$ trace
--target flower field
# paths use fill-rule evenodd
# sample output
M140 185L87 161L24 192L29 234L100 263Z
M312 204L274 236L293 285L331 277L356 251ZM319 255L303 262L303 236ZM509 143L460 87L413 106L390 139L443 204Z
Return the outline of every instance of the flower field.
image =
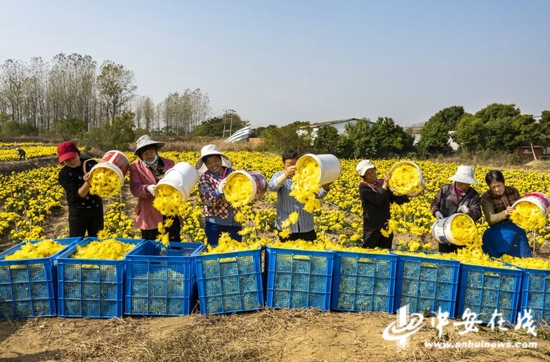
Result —
M62 166L53 166L7 175L0 175L0 183L4 186L0 190L0 237L8 238L11 244L26 240L67 237L67 228L55 235L48 235L47 223L51 221L52 210L63 209L64 193L57 181L57 174ZM421 168L426 184L424 192L404 205L392 205L392 227L395 231L394 248L408 250L435 250L436 245L430 233L431 227L435 220L430 211L430 203L441 185L448 183L448 179L459 165L428 161L415 161ZM361 204L358 198L358 187L360 180L355 171L355 166L359 160L340 160L342 171L340 178L333 184L329 193L321 203L322 207L315 211L316 229L332 240L351 246L360 245L362 232ZM252 242L260 239L277 241L273 226L275 218L276 193L268 192L261 200L251 205L243 207L237 216L247 224L244 229L245 239ZM128 191L128 175L121 193L105 200L105 229L100 236L104 238L118 237L130 238L139 236L139 230L134 229L130 204L136 203L133 197ZM268 180L276 172L282 169L281 156L254 152L227 152L228 157L232 160L235 169L261 172ZM516 169L503 171L508 184L516 187L521 194L532 192L550 193L550 174ZM202 211L196 186L188 202L182 206L184 223L182 228L183 240L205 242L205 235L201 225ZM187 162L193 165L199 156L199 152L181 152L167 151L160 154L177 162ZM550 227L546 225L528 233L538 247L550 237ZM475 167L475 176L480 185L472 185L481 195L486 189L483 176L489 171L489 167ZM379 177L389 170L398 160L374 160ZM55 156L55 146L34 146L33 154L44 156ZM0 160L10 160L12 150L1 149ZM477 224L480 234L488 227L483 218ZM128 151L127 155L132 163L137 158Z

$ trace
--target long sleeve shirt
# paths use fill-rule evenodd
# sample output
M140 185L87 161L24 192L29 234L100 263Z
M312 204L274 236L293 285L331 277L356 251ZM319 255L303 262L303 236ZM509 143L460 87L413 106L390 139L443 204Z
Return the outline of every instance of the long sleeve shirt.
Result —
M204 172L200 177L199 182L199 190L201 199L203 203L203 210L206 221L220 225L229 226L241 226L234 218L234 212L233 208L225 198L224 195L219 192L218 187L219 183L230 174L233 172L233 169L224 167L224 173L221 175L213 173L209 171Z
M409 201L408 196L397 196L393 194L391 190L382 188L381 185L383 180L379 180L375 185L370 185L362 181L359 186L359 193L362 204L363 212L363 225L364 229L378 229L383 228L391 216L390 213L390 207L391 203L402 204Z
M496 197L492 195L490 191L485 192L481 197L481 207L487 223L491 226L509 219L509 216L505 214L507 206L512 206L520 197L518 190L516 188L506 185L504 195Z
M277 192L277 209L276 228L280 230L282 229L282 222L288 219L289 215L294 212L298 212L298 222L290 225L291 233L304 233L314 230L314 221L313 214L304 210L304 205L296 200L295 198L289 195L292 190L293 178L288 178L281 184L277 183L277 178L285 172L281 171L274 174L268 183L268 188L272 191ZM317 195L318 198L324 198L328 192L321 187Z
M477 191L470 187L459 195L456 192L454 183L443 186L439 190L431 204L431 210L434 215L439 210L445 218L458 212L458 208L462 205L466 205L469 209L467 214L475 221L479 220L481 216L480 197Z
M82 165L85 163L86 170L81 166L74 168L69 167L65 165L60 171L58 175L58 180L61 186L65 189L67 202L68 204L70 213L75 213L77 209L83 209L102 208L102 199L97 195L93 195L89 193L84 197L81 197L78 192L79 189L85 182L83 178L85 172L89 172L93 166L97 164L97 160L81 158Z

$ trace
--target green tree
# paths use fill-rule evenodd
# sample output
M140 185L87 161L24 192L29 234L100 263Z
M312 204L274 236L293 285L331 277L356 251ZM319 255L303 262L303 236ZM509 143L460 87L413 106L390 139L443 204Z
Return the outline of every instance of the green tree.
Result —
M314 140L314 148L315 152L321 154L325 153L338 154L339 135L336 128L332 126L323 126L318 129L317 134Z
M401 126L395 124L392 118L384 117L379 117L372 129L372 140L376 145L376 156L379 158L393 157L413 150L414 137L406 132Z
M266 146L270 149L281 152L288 148L294 148L300 153L304 153L311 149L312 132L309 122L296 121L288 125L280 127L269 127L262 131L262 138Z
M512 118L517 116L521 113L519 109L513 104L506 104L494 103L489 105L475 113L474 117L481 119L484 124L492 120L501 119L508 117Z
M129 144L131 144L135 138L135 135L133 131L134 119L135 116L133 112L124 111L121 115L114 118L112 124L107 123L99 128L95 128L87 132L84 136L84 144L98 148L105 151L112 149L120 150L124 151L129 149Z
M10 120L3 123L2 128L2 134L12 136L34 136L38 135L39 131L37 127L29 124L24 123L20 123L14 120Z
M102 101L102 105L106 111L107 120L114 120L114 117L120 116L124 107L134 98L137 87L135 84L135 78L133 72L120 64L116 64L111 61L105 61L100 68L100 74L97 78L96 83L99 95Z
M493 119L485 123L485 127L486 133L484 138L486 142L485 146L481 148L497 151L512 151L516 146L514 139L515 137L515 129L512 123L512 117L506 117L502 118Z
M346 124L345 129L347 136L342 142L342 146L348 147L351 158L371 158L375 157L377 150L376 145L372 143L372 130L371 126L372 124L368 118L363 118L358 120L355 124Z
M455 135L458 143L459 143L462 150L469 152L475 152L483 150L486 142L485 136L488 132L482 119L476 117L471 115L465 115L460 121L457 126Z
M439 111L428 120L420 131L420 139L417 146L420 154L424 156L429 156L437 154L450 154L452 149L449 143L450 136L450 132L456 129L458 123L465 113L463 106L452 106Z
M230 135L226 132L224 136L224 126L228 131L231 124L231 129L232 133L234 133L245 126L249 126L249 121L243 121L238 114L235 113L230 115L228 114L221 117L217 117L211 118L203 122L194 128L192 132L193 136L221 137L227 138Z
M74 119L54 120L50 125L50 132L60 136L65 140L69 140L74 139L81 133L85 132L86 128L86 124L84 120L73 118Z

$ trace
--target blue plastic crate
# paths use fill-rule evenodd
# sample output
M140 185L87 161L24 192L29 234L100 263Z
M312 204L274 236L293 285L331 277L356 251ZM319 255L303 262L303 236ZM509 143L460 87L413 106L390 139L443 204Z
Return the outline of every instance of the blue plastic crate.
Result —
M195 258L196 272L201 314L214 314L238 312L262 309L264 304L261 263L261 249L242 251L218 254L198 255Z
M544 324L547 325L550 321L550 270L530 269L520 268L523 272L522 289L519 312L521 313L525 310L531 310L531 317L540 324Z
M426 311L433 312L449 312L449 318L454 318L456 310L456 304L458 288L460 265L459 261L398 254L397 269L396 291L395 296L395 311L408 304L410 313L422 313Z
M467 308L478 315L478 320L488 323L496 309L498 313L502 314L502 318L513 324L516 320L519 304L523 271L519 269L499 268L466 264L462 263L459 289L457 316L460 317Z
M123 307L124 291L123 286L125 266L125 260L82 259L70 258L76 251L77 245L84 246L98 238L86 238L66 250L57 260L58 266L58 316L68 317L109 318L123 316ZM139 244L145 241L141 239L134 239L114 238L124 243Z
M364 311L371 311L393 313L394 309L395 288L396 278L397 256L390 254L379 254L335 251L331 306L331 310L363 312Z
M26 242L21 243L5 251L0 254L0 318L21 318L43 316L56 316L56 287L55 283L56 275L56 259L70 245L80 240L80 237L52 239L58 243L67 246L49 258L24 259L20 260L2 260L7 256L11 255L20 249ZM43 240L28 241L35 244Z
M191 303L196 300L196 283L194 263L194 257L206 247L200 243L190 243L170 242L170 249L158 242L152 241L146 241L127 254L126 261L125 309L124 314L133 315L156 315L169 316L188 315L191 311Z
M271 308L318 308L325 311L330 309L333 270L335 253L331 251L319 251L273 248L268 246L266 261L267 285L267 306Z

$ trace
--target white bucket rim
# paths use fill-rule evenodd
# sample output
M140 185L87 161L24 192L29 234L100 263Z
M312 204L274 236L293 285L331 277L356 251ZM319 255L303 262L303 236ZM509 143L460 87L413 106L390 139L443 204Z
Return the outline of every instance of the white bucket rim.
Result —
M252 186L252 191L251 195L248 196L246 200L246 204L248 204L254 201L257 191L256 183L252 176L250 175L248 171L240 170L234 170L233 172L229 174L226 178L228 184L229 183L231 179L240 174L246 176Z
M541 211L544 217L546 217L550 211L550 205L549 207L545 207L540 199L535 197L536 196L527 196L529 197L525 197L521 198L515 202L511 207L515 207L518 203L525 202L530 203L538 207Z
M184 185L179 185L175 182L172 180L163 178L157 183L157 187L159 185L166 185L170 186L180 193L180 195L184 198L184 202L188 200L190 194L189 193L183 186ZM171 169L166 172L165 176L167 175L170 170L173 170Z
M106 168L111 170L115 172L118 176L122 185L124 182L124 175L120 169L120 168L108 162L98 162L97 164L93 166L89 173L92 173L95 169L102 168Z
M318 154L318 155L310 153L305 153L307 154L300 155L297 161L296 162L296 167L299 168L305 161L308 157L314 159L320 168L322 164L320 156L329 156L333 158L334 158L334 160L338 162L339 169L338 170L338 174L334 180L327 181L326 183L333 182L337 180L340 176L342 171L341 170L341 164L339 158L332 154ZM321 172L317 181L320 184L323 177L323 173L321 169Z
M461 213L455 213L443 219L438 219L432 224L431 231L433 237L441 244L462 246L466 244L457 244L455 239L451 231L448 236L446 232L443 235L448 242L441 240L435 233L435 227L439 222L443 221L442 229L445 230L446 226L452 224L452 220L459 215L467 216L475 226L475 223L471 217L467 214Z
M416 193L414 192L410 192L406 194L406 196L413 197L419 195L425 188L425 179L424 179L422 171L419 165L412 161L408 160L401 160L392 165L392 166L389 171L390 175L399 165L404 164L408 164L415 167L418 171L422 190ZM395 190L390 183L389 185L391 190L395 193Z

